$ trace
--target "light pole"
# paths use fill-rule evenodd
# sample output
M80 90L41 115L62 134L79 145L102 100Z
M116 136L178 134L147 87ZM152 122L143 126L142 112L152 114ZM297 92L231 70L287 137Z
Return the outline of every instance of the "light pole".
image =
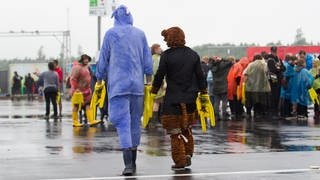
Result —
M98 24L97 28L98 32L97 30L98 36L98 45L97 48L98 46L98 51L100 51L101 47L101 16L98 16Z

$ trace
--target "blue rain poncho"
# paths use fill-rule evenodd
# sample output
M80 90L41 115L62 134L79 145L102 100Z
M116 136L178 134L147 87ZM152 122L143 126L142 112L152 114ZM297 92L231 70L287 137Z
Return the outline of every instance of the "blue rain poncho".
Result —
M294 68L294 66L290 64L286 61L284 61L284 65L286 69L285 73L284 71L284 76L286 83L286 87L282 86L281 87L281 93L280 97L286 99L290 100L292 87L292 83L293 77L295 73Z
M307 106L311 104L311 101L309 96L308 89L310 89L313 83L314 78L313 77L307 69L305 68L297 67L297 66L294 68L295 72L292 81L291 99L292 103L296 103L300 104L304 106Z
M313 58L314 59L312 55L311 54L307 54L306 57L306 68L307 70L311 70L313 65L312 66L313 62Z
M144 32L133 26L133 19L131 14L125 6L121 6L115 10L112 16L115 18L114 26L106 32L97 65L97 70L96 75L98 80L107 79L108 88L109 110L109 118L111 123L117 128L117 132L119 136L119 142L122 149L137 147L140 143L141 129L140 131L141 118L143 110L144 79L144 75L150 76L153 74L152 67L153 66L150 48L148 46Z
M133 26L133 19L131 14L125 6L120 6L111 16L115 18L114 27L108 30L105 35L98 62L96 75L98 80L108 79L108 97L110 98L121 95L144 95L144 74L149 75L153 75L152 66L153 66L150 48L148 46L147 40L143 31Z

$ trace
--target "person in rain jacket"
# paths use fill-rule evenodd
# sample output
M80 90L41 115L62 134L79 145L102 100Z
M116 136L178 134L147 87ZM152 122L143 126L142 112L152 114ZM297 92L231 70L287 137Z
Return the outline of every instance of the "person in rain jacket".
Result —
M227 119L229 115L227 112L227 104L228 100L227 95L227 76L230 69L233 64L231 60L217 58L211 65L211 70L214 78L213 79L213 86L214 104L214 108L216 119L222 119L227 120ZM220 117L220 113L222 110L222 118ZM220 104L222 104L221 111L220 110Z
M283 73L285 70L285 68L282 61L277 55L277 49L278 49L275 45L270 48L271 53L267 56L267 60L269 79L271 90L269 102L269 110L271 114L273 119L278 119L279 117L279 111L280 97L281 87L281 83L283 80Z
M160 118L159 117L161 112L160 110L160 106L161 106L163 102L163 98L165 94L166 84L166 83L164 80L163 83L161 87L159 92L158 92L157 96L154 97L153 111L152 116L149 123L148 122L148 127L155 127L156 122L160 122ZM161 46L158 44L153 44L151 47L152 58L153 62L153 73L154 71L153 77L158 69L160 61L160 59L162 51Z
M246 100L245 104L247 112L248 117L250 117L252 108L254 107L254 112L255 116L258 115L263 115L265 112L267 105L268 99L268 95L271 91L271 89L268 76L268 70L267 63L266 63L261 55L255 55L253 59L253 62L249 64L246 70L244 71L245 79Z
M241 83L241 78L244 71L249 64L250 62L248 58L246 57L242 57L239 62L235 63L231 68L229 72L227 77L228 83L228 98L232 115L233 116L241 116L244 111L243 107L240 100L240 97L238 97L241 93L237 91L240 91Z
M90 103L92 95L92 92L90 88L91 78L89 67L89 62L91 61L91 57L86 54L82 54L78 63L74 63L74 66L72 67L71 74L70 82L71 84L71 91L72 95L73 95L80 92L82 93L84 102L83 101L82 107L79 107L78 103L73 106L72 112L72 116L73 126L76 127L80 127L84 125L78 122L78 108L82 108L85 110L85 114L87 119L88 120L90 125L95 125L101 122L94 119L96 118L90 115L92 115L92 111L90 107Z
M283 118L290 118L292 110L292 105L290 100L291 94L292 85L292 81L294 74L294 64L297 59L297 57L289 54L287 55L286 56L284 62L285 69L286 69L283 75L284 76L283 81L281 88L280 99L280 113Z
M313 67L310 71L310 72L314 78L314 81L312 87L314 88L318 95L319 98L320 96L320 60L318 59L317 59L313 61ZM319 104L315 103L317 104L314 104L314 115L315 119L319 118L320 114L320 109Z
M143 31L133 26L133 18L127 7L123 5L121 5L113 12L112 17L114 17L114 26L106 32L100 54L96 72L97 82L99 85L103 79L108 79L108 85L109 115L110 122L116 127L119 138L120 145L123 151L123 157L125 168L122 174L128 176L133 175L136 170L136 164L137 148L140 143L141 129L140 131L141 121L140 121L143 111L144 79L144 75L146 75L147 83L151 84L151 78L153 73L151 52L145 35Z
M309 71L305 68L306 64L304 59L299 59L297 62L296 66L294 69L294 74L292 82L291 99L292 104L293 102L293 113L298 115L298 119L306 119L308 116L307 108L311 103L308 91L312 86L313 81L314 79Z
M304 50L300 50L299 53L299 57L300 59L304 59L305 61L305 65L306 63L305 67L307 70L311 70L313 66L313 56L311 54L307 54Z

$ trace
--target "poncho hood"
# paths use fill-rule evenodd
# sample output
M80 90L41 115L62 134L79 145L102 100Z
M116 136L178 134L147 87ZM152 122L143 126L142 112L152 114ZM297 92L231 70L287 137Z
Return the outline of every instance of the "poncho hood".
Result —
M113 12L112 17L116 18L115 19L114 24L116 26L118 26L133 25L133 18L130 12L126 6L122 5L120 6Z
M244 69L249 65L250 61L247 57L242 57L239 62Z

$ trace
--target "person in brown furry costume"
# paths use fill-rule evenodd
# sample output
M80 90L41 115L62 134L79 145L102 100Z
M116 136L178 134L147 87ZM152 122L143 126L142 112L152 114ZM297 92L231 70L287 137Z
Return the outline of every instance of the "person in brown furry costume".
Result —
M163 108L163 112L160 118L164 129L166 129L171 139L171 144L172 158L175 164L172 167L173 170L182 170L191 165L191 159L194 149L194 145L191 127L195 119L196 101L199 92L206 93L206 87L205 78L201 69L200 58L198 54L190 48L185 46L185 36L183 30L178 27L172 27L166 30L163 30L161 34L166 42L169 49L163 52L160 59L160 64L154 79L151 92L156 94L160 88L165 77L167 84L167 90L164 99Z

